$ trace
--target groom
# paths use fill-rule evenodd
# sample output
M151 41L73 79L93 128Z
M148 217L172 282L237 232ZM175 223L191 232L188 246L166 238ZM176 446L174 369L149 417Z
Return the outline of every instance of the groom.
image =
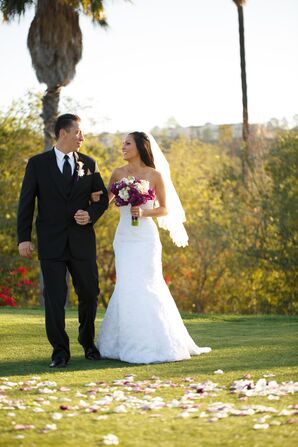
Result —
M83 346L86 358L90 360L100 360L100 355L94 344L94 324L99 293L95 235L93 225L108 207L108 195L95 161L91 158L78 152L84 139L79 116L71 114L65 114L58 117L55 126L56 145L49 151L36 155L29 159L23 181L19 202L17 230L20 256L31 257L33 249L31 242L31 232L36 197L38 205L36 228L38 244L38 252L44 283L45 315L47 336L53 348L51 367L65 367L70 359L69 339L65 329L65 307L67 292L66 274L68 269L78 296L79 326L79 343ZM90 204L91 192L101 191L101 200Z

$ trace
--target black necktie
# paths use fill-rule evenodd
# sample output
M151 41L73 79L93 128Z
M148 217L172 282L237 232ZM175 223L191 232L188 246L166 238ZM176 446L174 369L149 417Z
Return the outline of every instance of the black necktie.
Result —
M71 166L69 161L69 157L70 156L66 155L64 157L65 162L64 160L63 170L63 174L68 183L71 181L72 177L72 173Z

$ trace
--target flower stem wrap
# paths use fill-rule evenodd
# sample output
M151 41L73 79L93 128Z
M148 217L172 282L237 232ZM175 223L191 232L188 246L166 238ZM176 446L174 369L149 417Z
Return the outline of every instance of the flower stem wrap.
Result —
M132 176L128 176L127 178L123 178L117 182L113 183L111 190L115 197L115 203L118 207L130 205L133 206L139 206L146 203L147 201L155 199L155 193L153 189L150 189L149 181L141 179L138 179ZM132 216L131 222L132 226L139 226L139 217Z

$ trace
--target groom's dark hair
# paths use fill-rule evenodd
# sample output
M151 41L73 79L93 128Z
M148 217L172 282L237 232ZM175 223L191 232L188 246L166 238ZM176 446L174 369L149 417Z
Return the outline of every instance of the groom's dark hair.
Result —
M54 129L56 138L58 139L59 138L59 134L61 129L65 129L67 131L70 129L73 124L74 121L81 121L80 116L68 113L59 116L56 121Z

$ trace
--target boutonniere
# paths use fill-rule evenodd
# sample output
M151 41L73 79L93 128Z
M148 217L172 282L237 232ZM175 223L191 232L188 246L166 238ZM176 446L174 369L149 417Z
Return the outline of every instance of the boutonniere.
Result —
M84 176L85 172L84 167L83 169L84 163L81 161L77 161L77 171L78 177L80 177Z

